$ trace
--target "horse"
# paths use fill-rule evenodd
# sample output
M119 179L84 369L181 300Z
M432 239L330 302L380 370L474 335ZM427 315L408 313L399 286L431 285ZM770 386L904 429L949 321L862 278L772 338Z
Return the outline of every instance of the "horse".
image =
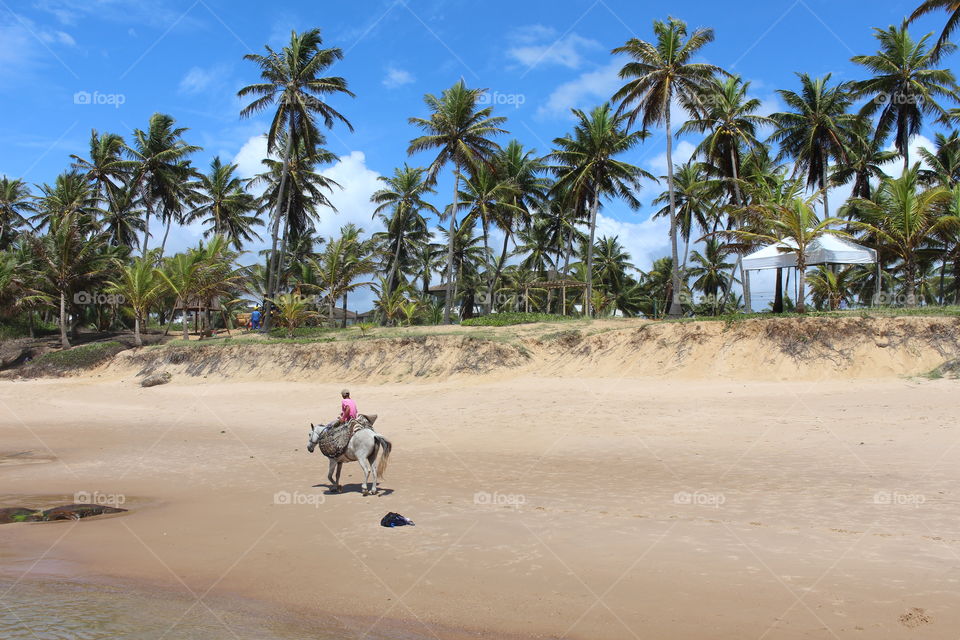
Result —
M331 491L337 493L343 489L339 482L343 463L358 461L365 475L361 487L363 496L376 495L378 478L383 479L392 447L392 443L382 435L376 432L371 428L365 428L357 431L350 439L345 451L337 458L328 457L329 465L328 478L331 484ZM320 439L320 435L324 427L311 424L307 449L312 454ZM367 487L367 480L372 473L372 490L368 492ZM374 464L381 446L384 452L375 466ZM336 470L336 478L333 477Z

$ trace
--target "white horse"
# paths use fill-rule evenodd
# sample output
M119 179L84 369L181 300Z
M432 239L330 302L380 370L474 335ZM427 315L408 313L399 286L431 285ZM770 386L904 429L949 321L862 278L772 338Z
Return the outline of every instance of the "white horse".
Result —
M330 462L328 476L333 492L341 492L342 486L339 482L343 463L357 461L363 470L364 478L361 488L364 496L377 494L377 487L378 477L383 479L392 447L392 443L382 435L377 433L372 429L365 428L359 430L351 437L346 449L338 458L328 458ZM321 425L317 426L311 423L310 433L307 448L308 452L312 453L320 438L321 433L325 427ZM378 463L374 465L380 446L384 449ZM372 473L372 490L368 492L367 487L367 481ZM336 470L336 478L333 477Z

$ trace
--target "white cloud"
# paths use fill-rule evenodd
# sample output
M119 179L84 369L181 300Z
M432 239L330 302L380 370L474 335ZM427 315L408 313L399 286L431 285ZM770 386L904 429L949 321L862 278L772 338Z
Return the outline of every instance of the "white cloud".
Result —
M913 165L919 162L924 167L928 167L922 160L918 150L925 149L931 152L935 152L936 146L934 142L928 138L922 135L917 135L910 139L909 148L909 163ZM889 176L896 178L902 176L903 166L903 157L898 157L882 165L882 170ZM884 149L887 151L897 151L895 146L892 142Z
M592 71L583 73L574 80L562 84L551 93L546 103L539 108L538 115L556 116L563 115L569 115L571 108L590 108L609 100L611 95L619 88L621 81L618 76L622 61L614 59L604 66Z
M364 153L360 151L352 151L349 155L341 156L337 163L321 172L325 176L339 183L343 188L334 190L329 198L339 213L323 212L321 220L317 225L317 234L324 236L337 236L341 226L351 222L364 230L364 235L368 236L373 232L382 230L382 225L378 219L372 219L375 205L370 202L370 197L381 185L377 178L381 175L366 166Z
M641 222L630 222L621 220L598 213L597 220L596 235L598 239L604 236L612 237L616 236L631 256L631 261L635 266L644 271L649 270L655 260L669 254L670 249L669 240L669 221L665 218L654 219L650 218Z
M583 52L602 49L600 43L573 33L557 38L555 29L539 25L534 25L514 32L513 39L516 45L507 50L507 55L530 69L539 66L558 65L573 69L579 68L583 62Z
M20 80L39 65L55 63L59 46L70 47L75 46L76 42L68 33L43 27L26 18L19 16L0 25L0 79L7 77ZM66 66L68 62L61 62Z
M414 76L409 72L405 70L389 67L387 73L382 82L385 87L392 89L408 84L413 83L415 80Z
M178 89L179 92L185 94L197 94L208 90L215 85L220 84L226 72L225 68L221 66L217 66L206 69L196 66L191 68L181 80Z
M675 171L677 166L686 162L692 157L696 149L695 145L686 140L681 140L674 143L672 151L672 158ZM653 174L658 177L667 174L667 162L666 151L650 159L647 164Z
M258 135L250 138L245 142L234 157L232 162L238 166L237 174L246 180L264 171L264 166L261 161L268 156L267 151L267 139L265 135Z

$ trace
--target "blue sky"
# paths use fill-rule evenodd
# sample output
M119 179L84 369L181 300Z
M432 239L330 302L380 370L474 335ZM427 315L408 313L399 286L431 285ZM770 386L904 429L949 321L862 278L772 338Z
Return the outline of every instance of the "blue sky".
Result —
M204 169L215 154L237 163L246 177L259 170L266 117L241 121L236 89L257 80L256 70L242 55L282 45L292 29L321 28L326 44L343 48L345 58L330 72L346 77L357 98L337 97L332 103L353 122L355 133L341 126L330 133L328 147L342 159L327 171L346 187L331 198L341 212L325 214L319 230L327 236L348 220L374 231L368 199L380 176L405 162L428 164L428 155L406 156L407 143L416 133L406 118L426 114L422 94L439 92L462 77L469 85L488 88L497 113L508 117L509 135L542 152L571 127L570 107L589 108L604 101L618 85L615 73L621 63L608 52L632 36L651 39L651 22L672 14L694 26L710 26L717 39L703 51L703 59L744 76L768 113L780 109L775 89L797 87L796 70L843 80L863 77L849 57L877 50L871 28L896 24L915 7L916 0L778 0L722 3L697 0L671 4L632 0L475 1L459 0L367 0L360 2L209 0L0 0L0 141L0 173L36 183L48 181L68 166L70 153L85 155L91 128L128 135L133 128L143 128L152 112L167 112L189 130L186 139L205 148L193 160ZM647 204L636 213L613 201L603 208L598 233L619 235L641 269L668 251L665 223L648 219L654 210ZM665 172L663 135L658 131L628 159L659 176ZM170 247L177 249L198 242L198 228L174 230ZM913 28L916 34L939 30L945 16L936 13ZM679 160L687 158L696 139L676 143ZM448 201L449 181L440 181L437 206ZM646 204L662 190L653 183L642 194ZM90 95L90 104L76 103L83 92Z

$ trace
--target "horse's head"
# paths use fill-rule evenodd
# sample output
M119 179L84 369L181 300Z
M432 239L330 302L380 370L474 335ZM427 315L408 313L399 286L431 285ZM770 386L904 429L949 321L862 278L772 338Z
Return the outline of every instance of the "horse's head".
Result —
M319 435L316 430L315 426L311 422L307 448L308 452L312 453L314 450L319 440Z

